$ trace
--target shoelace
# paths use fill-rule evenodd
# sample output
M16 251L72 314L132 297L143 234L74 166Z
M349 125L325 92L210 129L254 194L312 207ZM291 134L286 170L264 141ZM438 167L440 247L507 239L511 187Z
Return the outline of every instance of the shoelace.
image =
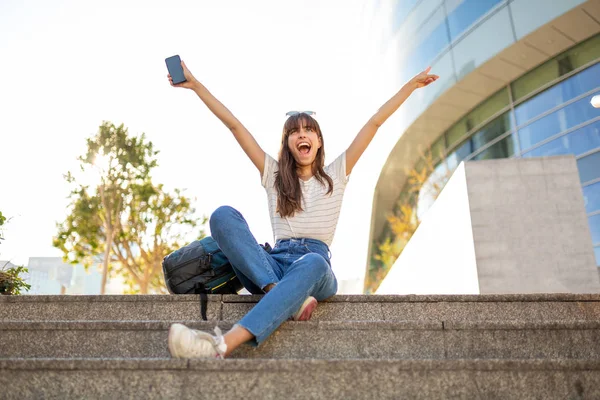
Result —
M224 339L222 332L218 326L217 325L214 329L215 335L215 343L214 347L217 352L217 354L216 358L219 359L224 359L224 355L227 349L227 346Z

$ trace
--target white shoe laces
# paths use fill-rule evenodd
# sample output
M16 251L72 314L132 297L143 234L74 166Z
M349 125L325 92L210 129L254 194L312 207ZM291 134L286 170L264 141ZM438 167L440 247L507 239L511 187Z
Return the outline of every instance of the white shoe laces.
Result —
M224 356L227 349L227 346L224 339L222 332L218 326L217 325L214 329L215 335L215 342L214 346L213 346L217 353L217 358L220 359L224 359Z

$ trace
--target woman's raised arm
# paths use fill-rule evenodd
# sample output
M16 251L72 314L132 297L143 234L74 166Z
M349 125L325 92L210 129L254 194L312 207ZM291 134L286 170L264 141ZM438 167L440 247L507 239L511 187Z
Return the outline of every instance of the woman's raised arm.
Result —
M349 175L353 168L368 146L379 128L402 104L412 93L416 89L426 86L438 79L439 76L429 74L431 67L428 68L411 79L391 98L374 114L359 132L349 147L346 152L346 175Z

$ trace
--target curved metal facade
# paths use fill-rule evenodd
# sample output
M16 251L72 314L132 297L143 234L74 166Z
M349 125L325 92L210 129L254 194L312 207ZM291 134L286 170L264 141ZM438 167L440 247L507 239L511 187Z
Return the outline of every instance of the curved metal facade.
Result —
M564 154L576 154L597 261L600 266L600 111L589 104L592 95L600 93L600 1L563 0L556 2L532 0L402 0L394 4L392 47L398 55L401 73L400 80L404 81L430 64L441 78L431 89L417 92L400 109L402 135L389 156L380 176L374 196L368 261L371 262L376 243L389 234L386 218L392 211L406 188L407 170L418 167L424 151L429 150L433 155L437 171L452 170L463 160L511 157L531 157ZM424 208L431 202L424 198L418 201Z

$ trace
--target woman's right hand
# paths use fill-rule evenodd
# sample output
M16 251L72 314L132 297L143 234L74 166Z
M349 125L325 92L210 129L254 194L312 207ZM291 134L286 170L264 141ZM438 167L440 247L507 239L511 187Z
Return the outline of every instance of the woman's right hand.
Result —
M173 84L172 78L170 74L168 76L169 81L172 87L180 87L184 88L193 89L198 82L186 66L184 62L182 61L181 60L181 64L186 81L181 83L175 84Z

